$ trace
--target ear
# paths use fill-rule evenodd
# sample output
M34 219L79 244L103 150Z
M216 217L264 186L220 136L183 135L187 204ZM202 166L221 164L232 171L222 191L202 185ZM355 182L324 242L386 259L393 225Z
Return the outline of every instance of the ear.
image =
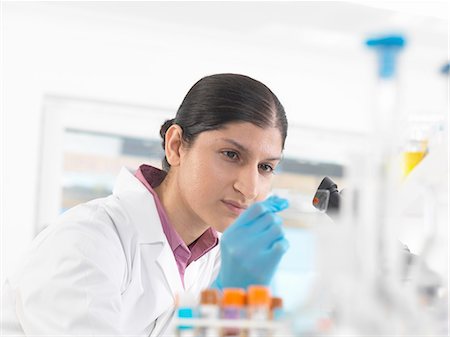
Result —
M175 125L170 126L166 132L165 137L165 152L168 163L173 167L180 165L180 160L182 145L182 130L179 125L173 124Z

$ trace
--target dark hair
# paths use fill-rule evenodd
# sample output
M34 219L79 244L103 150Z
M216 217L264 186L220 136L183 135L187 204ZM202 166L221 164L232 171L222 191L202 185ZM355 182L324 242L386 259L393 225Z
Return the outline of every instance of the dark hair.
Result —
M280 131L282 138L282 149L287 135L287 121L284 109L275 94L266 86L262 83L247 76L227 73L208 76L201 79L189 90L178 110L174 119L167 120L161 127L160 134L163 139L162 145L165 149L165 133L172 124L178 124L183 130L183 140L188 144L192 143L197 135L205 131L216 130L231 122L249 122L262 128L271 127L277 127ZM163 169L168 171L170 166L165 156L163 162Z

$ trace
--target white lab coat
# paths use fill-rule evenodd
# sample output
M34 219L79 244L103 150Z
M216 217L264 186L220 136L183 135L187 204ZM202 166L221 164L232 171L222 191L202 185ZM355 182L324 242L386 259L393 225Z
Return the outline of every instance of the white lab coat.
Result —
M124 168L120 173L112 195L77 206L63 214L57 221L37 236L16 273L7 280L2 293L3 321L3 336L14 335L40 336L61 335L84 335L157 336L174 333L167 329L173 315L176 294L186 292L197 294L213 282L221 265L218 246L187 267L184 278L185 290L182 284L173 253L163 231L153 197L139 180Z

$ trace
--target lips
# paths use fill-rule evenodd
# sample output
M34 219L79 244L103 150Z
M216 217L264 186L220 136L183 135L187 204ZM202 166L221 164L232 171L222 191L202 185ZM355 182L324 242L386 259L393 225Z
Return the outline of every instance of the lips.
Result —
M229 200L224 200L222 201L229 210L233 213L237 215L241 214L248 206L235 201Z

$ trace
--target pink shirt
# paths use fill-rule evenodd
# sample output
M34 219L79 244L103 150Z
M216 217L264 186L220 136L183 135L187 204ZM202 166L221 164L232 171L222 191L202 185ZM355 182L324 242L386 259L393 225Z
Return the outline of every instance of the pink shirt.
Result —
M184 275L186 267L192 262L197 260L216 246L219 242L217 233L213 228L209 228L198 238L187 247L184 242L169 221L167 214L158 196L153 188L157 187L164 179L166 175L166 172L154 167L145 164L140 166L135 175L144 185L153 196L162 226L163 231L173 252L182 282L184 286Z

